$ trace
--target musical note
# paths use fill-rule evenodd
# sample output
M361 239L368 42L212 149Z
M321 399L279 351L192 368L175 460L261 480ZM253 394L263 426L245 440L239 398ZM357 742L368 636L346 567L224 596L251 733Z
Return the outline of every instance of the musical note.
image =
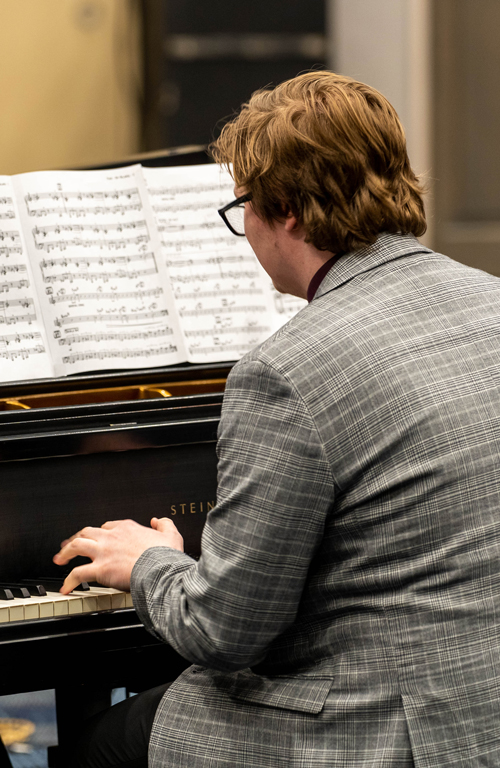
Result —
M106 325L117 325L117 321L121 324L130 323L134 324L139 320L156 320L168 317L168 310L163 309L161 310L138 312L135 314L128 314L124 313L111 317L106 318ZM70 324L89 323L103 322L103 314L96 314L94 315L64 316L54 318L54 324L58 327Z
M37 320L36 312L34 312L17 315L5 316L0 315L0 324L10 325L26 323L29 325Z
M9 290L14 290L19 289L28 288L30 284L28 279L15 281L0 283L0 293L7 293L11 291Z
M24 360L28 360L34 355L38 355L43 354L46 352L45 348L42 343L33 347L25 347L21 349L17 350L8 350L0 351L0 358L6 360L15 361L19 359Z
M133 237L112 240L100 239L88 239L75 237L69 240L57 240L49 242L36 242L35 247L40 250L44 250L48 253L55 249L64 250L68 248L76 248L80 247L87 248L115 249L117 250L125 248L130 245L137 245L142 243L146 243L150 240L148 235L141 235Z
M235 313L263 313L266 309L265 305L239 305L235 306L224 306L216 308L212 307L201 309L203 308L198 308L187 310L180 310L179 314L184 317L191 317L214 316L214 314Z
M63 208L59 207L29 208L28 215L32 217L43 217L55 214L59 215L63 214L70 218L80 218L89 216L91 217L109 214L117 214L123 216L128 212L140 211L142 208L140 201L135 203L112 206L108 207L102 206L94 206L69 208L67 207Z
M25 264L11 264L7 265L0 265L0 275L6 275L10 273L26 272L27 268Z
M220 279L224 280L229 279L247 279L251 280L259 277L259 273L256 271L244 271L240 272L228 270L229 271L221 271L216 274L211 273L183 275L177 274L173 275L173 283L196 283L201 282L203 283L209 280L215 280ZM262 287L257 291L262 294L263 292ZM252 289L253 292L256 289Z
M139 261L143 263L150 260L156 263L154 252L147 252L149 253L118 256L117 255L109 256L102 255L96 256L83 256L54 258L48 259L42 259L39 263L42 270L59 266L66 267L72 265L76 267L85 266L89 267L91 264L110 265L125 265Z
M0 199L0 220L8 223L8 227L0 227L0 294L7 295L9 299L0 301L0 358L2 362L0 369L0 379L4 381L33 376L50 375L51 367L42 335L42 324L37 315L34 296L34 290L29 279L28 256L24 249L21 234L21 225L14 200L12 180L2 176L2 187L11 190L11 194L1 194Z
M44 275L43 279L45 283L56 283L88 281L93 283L99 281L106 283L115 278L122 278L135 279L142 276L152 275L157 273L157 268L154 266L148 269L126 270L119 269L112 272L107 271L101 272L76 272L74 273L68 272L51 275Z
M189 331L185 332L185 336L188 338L208 337L221 334L238 334L245 335L251 333L257 335L268 334L272 331L269 325L263 325L251 327L247 325L242 325L237 327L231 327L211 329L201 329L194 331Z
M147 298L159 298L163 293L163 288L151 288L153 289L123 292L93 293L82 293L53 295L49 297L49 302L53 304L76 301L80 302L92 300L103 301L109 300L114 301L124 301L127 299L141 300Z
M141 358L149 359L155 357L173 354L178 351L176 345L170 344L170 345L152 349L136 349L132 350L116 349L108 349L100 351L90 351L77 353L63 357L63 362L69 364L77 362L96 360L118 359L125 360Z
M121 342L135 340L147 341L165 336L169 336L173 334L172 328L159 328L155 330L131 332L111 333L102 333L72 334L58 340L59 345L64 346L70 346L77 343L87 342L98 343L110 341L119 341Z

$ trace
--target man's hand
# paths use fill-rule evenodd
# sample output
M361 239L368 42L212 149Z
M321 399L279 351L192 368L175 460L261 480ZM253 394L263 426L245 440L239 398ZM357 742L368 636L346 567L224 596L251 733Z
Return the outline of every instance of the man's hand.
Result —
M54 556L53 561L59 565L64 565L77 556L89 557L92 562L73 569L64 582L61 593L67 594L84 581L96 581L105 586L109 586L125 591L129 591L131 573L136 561L145 550L157 546L166 546L183 552L183 540L173 522L167 518L152 518L150 529L131 520L110 521L103 524L101 528L87 527L83 529L69 539L62 542L60 552Z

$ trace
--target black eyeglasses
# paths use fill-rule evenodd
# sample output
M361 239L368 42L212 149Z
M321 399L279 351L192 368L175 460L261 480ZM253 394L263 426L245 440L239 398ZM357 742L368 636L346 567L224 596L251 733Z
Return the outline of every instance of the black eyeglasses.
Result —
M244 225L244 204L252 199L252 195L250 193L237 198L222 208L217 211L229 229L232 233L238 236L245 236Z

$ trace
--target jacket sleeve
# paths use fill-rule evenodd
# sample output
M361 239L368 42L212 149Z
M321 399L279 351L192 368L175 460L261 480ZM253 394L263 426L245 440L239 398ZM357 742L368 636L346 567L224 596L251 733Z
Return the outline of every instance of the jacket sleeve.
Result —
M162 547L147 550L136 563L132 576L133 602L144 624L190 661L225 671L241 669L262 661L271 642L294 622L312 559L321 541L327 515L334 502L334 485L317 429L298 392L285 377L263 362L249 360L236 365L229 378L219 430L217 504L208 516L202 539L202 555L198 564L182 553Z

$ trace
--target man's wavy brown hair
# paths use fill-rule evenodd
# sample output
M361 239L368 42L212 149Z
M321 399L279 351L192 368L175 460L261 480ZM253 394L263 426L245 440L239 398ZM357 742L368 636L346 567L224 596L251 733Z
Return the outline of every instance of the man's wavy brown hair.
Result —
M236 118L223 127L220 137L209 146L215 161L228 166L237 187L252 194L252 206L268 224L291 212L304 226L307 241L320 250L342 253L373 243L381 232L398 232L420 236L426 231L426 225L421 186L409 163L404 132L395 110L383 95L370 86L328 71L317 71L303 74L281 84L272 90L260 90L254 93Z

